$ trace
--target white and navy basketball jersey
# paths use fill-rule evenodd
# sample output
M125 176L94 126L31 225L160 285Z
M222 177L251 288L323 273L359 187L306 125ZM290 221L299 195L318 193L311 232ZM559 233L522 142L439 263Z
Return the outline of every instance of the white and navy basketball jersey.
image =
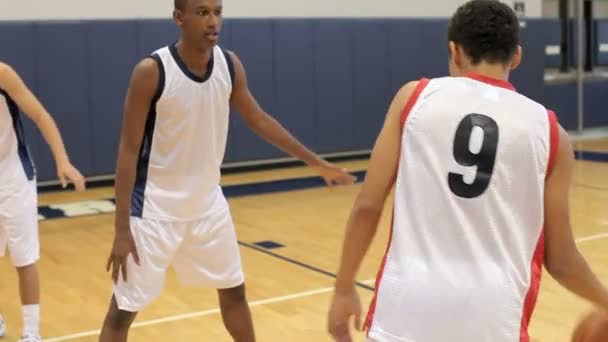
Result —
M175 44L153 52L152 56L156 61L160 71L159 86L150 108L150 112L146 124L138 165L131 206L131 216L162 220L179 221L195 220L202 217L213 204L220 193L220 167L224 157L229 124L230 104L234 75L234 69L229 53L217 46L213 48L206 75L201 78L190 71L178 55Z
M28 182L35 178L35 171L34 164L30 156L25 140L24 132L18 107L5 90L0 89L0 194L4 193L4 189L10 192L14 189L18 189Z
M543 233L545 180L558 146L558 127L555 115L539 104L517 93L510 83L475 74L464 77L451 77L421 80L403 112L400 160L395 181L393 217L390 240L377 280L376 293L368 314L367 326L370 337L382 341L433 342L441 341L462 342L506 342L529 341L527 329L539 289L544 247Z

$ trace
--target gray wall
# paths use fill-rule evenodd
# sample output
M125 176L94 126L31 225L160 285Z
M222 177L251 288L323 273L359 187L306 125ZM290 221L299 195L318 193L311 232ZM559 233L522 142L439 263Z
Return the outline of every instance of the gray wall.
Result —
M467 1L464 0L305 0L225 0L224 4L226 17L381 17L449 17L457 7ZM164 18L170 17L173 1L169 0L105 0L101 1L85 0L0 0L3 4L0 13L0 20L76 19ZM528 16L540 16L542 8L541 0L522 0L526 2ZM511 4L514 0L502 0Z

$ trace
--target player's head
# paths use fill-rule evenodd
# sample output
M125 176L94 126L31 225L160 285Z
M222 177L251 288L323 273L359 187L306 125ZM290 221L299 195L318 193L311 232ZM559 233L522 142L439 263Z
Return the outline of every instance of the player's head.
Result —
M217 43L222 24L222 0L174 0L174 12L173 16L175 21L180 28L182 33L182 38L195 46L199 46L202 48L213 46Z
M503 66L507 72L517 67L521 60L521 48L519 44L519 22L513 10L507 5L497 0L471 0L457 9L450 21L448 32L450 59L450 74L454 76L462 75L481 65Z

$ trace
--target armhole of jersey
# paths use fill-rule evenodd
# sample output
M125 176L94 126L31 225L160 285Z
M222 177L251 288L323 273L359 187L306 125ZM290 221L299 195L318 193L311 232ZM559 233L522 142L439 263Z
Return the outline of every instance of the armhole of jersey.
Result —
M560 142L560 138L558 122L557 118L554 112L550 110L548 110L550 140L549 143L550 146L549 151L549 156L547 168L547 178L551 173L554 166L556 157Z
M225 57L225 59L227 63L230 75L232 85L234 86L235 76L235 71L233 62L232 58L230 54L227 50L222 49L222 51Z
M155 106L156 103L160 98L163 92L165 84L165 74L164 67L159 55L155 53L155 54L148 56L148 58L152 58L156 63L158 68L159 74L159 81L158 83L156 92L153 98L151 103L152 107Z
M421 78L405 106L401 114L400 118L400 122L401 130L403 131L404 126L407 119L413 107L417 101L420 95L430 80L426 78Z
M131 197L131 207L130 211L132 216L138 217L142 217L144 208L144 195L146 187L151 149L157 113L156 105L164 90L165 84L165 72L164 67L159 55L155 53L146 57L151 58L156 62L159 73L159 78L156 92L151 101L148 114L146 120L140 148L134 184Z

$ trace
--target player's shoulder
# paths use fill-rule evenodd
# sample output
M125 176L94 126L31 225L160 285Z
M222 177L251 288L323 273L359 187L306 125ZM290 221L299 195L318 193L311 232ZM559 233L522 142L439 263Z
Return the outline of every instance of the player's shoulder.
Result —
M153 76L158 75L159 71L159 61L155 55L150 55L141 59L135 66L133 72L135 74L139 74L149 76Z
M219 46L216 46L222 53L229 64L233 65L235 64L242 65L241 61L238 55L234 50L228 49L218 45Z
M132 72L131 81L131 85L138 93L138 96L142 94L138 92L149 94L158 93L164 86L164 76L162 63L152 55L149 55L139 60L135 65Z
M8 64L2 61L0 61L0 71L3 71L8 69L12 67Z
M2 90L2 93L6 93L7 89L12 85L19 83L20 77L17 72L10 64L0 61L0 90Z
M513 107L531 114L535 113L544 120L551 111L547 108L541 103L531 98L527 95L515 90L504 93L506 94L503 100L504 104L513 106Z
M7 63L0 61L0 77L6 76L7 74L15 72L12 66Z
M142 58L137 63L134 68L134 72L137 72L147 74L158 74L163 68L163 61L166 57L170 56L171 52L170 45L169 45L158 48Z
M430 88L434 88L439 85L436 78L421 77L421 78L414 80L408 82L402 85L402 86L397 93L396 98L399 101L405 103L410 102L416 100L426 91Z

